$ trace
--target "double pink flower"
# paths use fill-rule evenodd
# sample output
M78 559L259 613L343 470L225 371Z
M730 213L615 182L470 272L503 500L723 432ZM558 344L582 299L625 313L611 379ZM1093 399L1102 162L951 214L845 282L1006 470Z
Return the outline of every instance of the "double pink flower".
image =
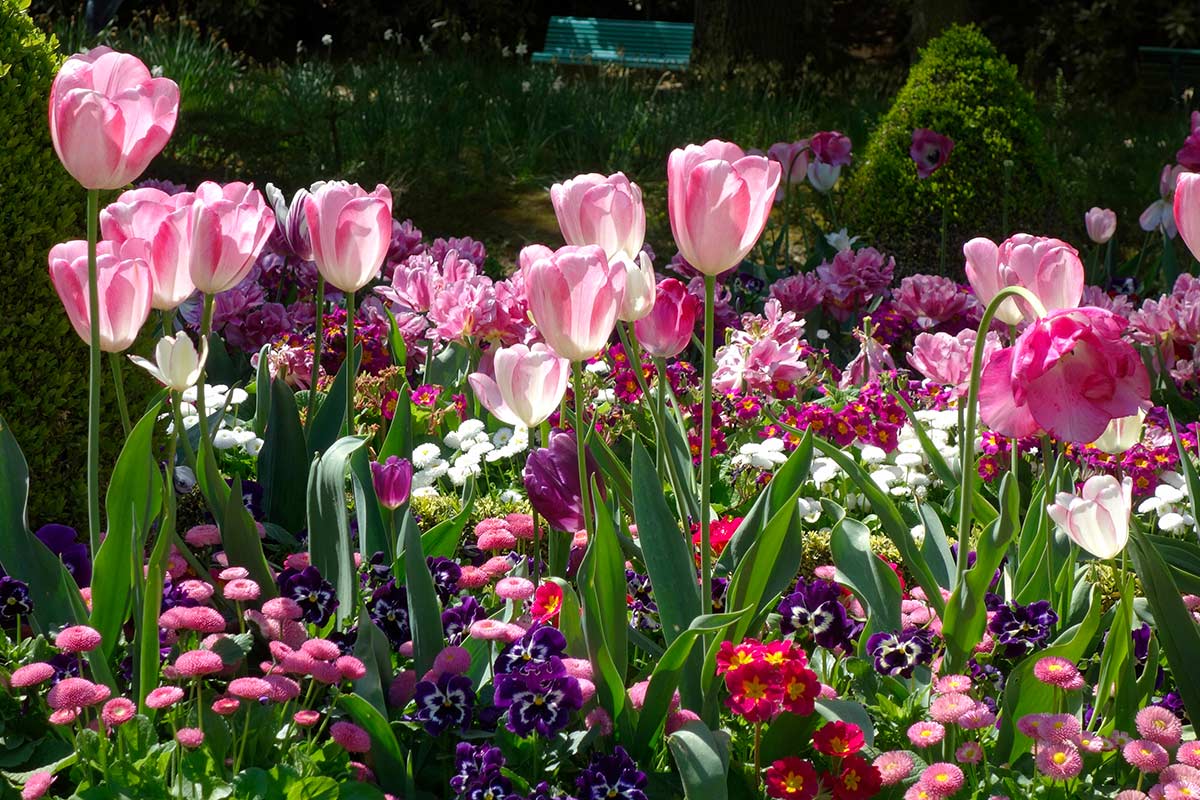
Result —
M683 257L701 273L715 276L739 264L752 249L764 230L781 177L781 164L761 156L748 156L735 144L711 140L702 146L692 145L672 151L668 164L668 209L674 239Z
M1122 338L1127 321L1108 310L1092 307L1056 310L1030 324L1013 345L994 352L981 375L980 408L981 418L989 427L1006 436L1019 437L1045 432L1064 442L1090 443L1102 436L1112 420L1132 416L1149 405L1150 385L1147 371L1135 348Z
M86 189L114 189L122 187L141 175L151 160L161 151L174 129L179 105L179 90L174 82L166 78L153 78L144 64L134 56L116 52L107 47L98 47L86 53L72 56L63 65L52 83L49 106L49 126L54 149L69 173Z
M100 350L107 352L121 352L131 346L149 315L152 296L152 278L149 266L139 254L139 247L129 243L120 246L102 240L97 246L97 282L99 293L99 328ZM91 331L88 277L88 246L86 241L76 240L54 245L49 254L50 276L74 330L84 342L91 342Z

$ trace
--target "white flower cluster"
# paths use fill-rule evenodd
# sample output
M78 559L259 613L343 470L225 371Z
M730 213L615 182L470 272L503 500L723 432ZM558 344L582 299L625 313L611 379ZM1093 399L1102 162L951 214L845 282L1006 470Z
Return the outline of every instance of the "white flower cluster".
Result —
M443 443L449 451L444 458L441 448L435 443L425 443L414 448L412 461L415 470L413 481L414 491L418 496L436 494L433 484L440 478L447 477L455 487L462 487L468 478L480 474L484 462L492 463L510 458L528 449L529 445L528 429L522 425L514 429L505 427L489 434L481 420L467 419L443 439Z
M787 456L783 451L784 447L782 439L775 437L771 437L759 442L748 442L740 447L738 453L730 460L733 466L744 466L751 467L761 470L771 470L787 461Z
M1166 470L1159 475L1160 483L1155 489L1154 495L1142 501L1137 508L1138 513L1143 514L1157 513L1157 524L1159 529L1166 532L1172 532L1194 527L1196 522L1190 511L1190 507L1183 476L1176 471Z
M220 428L212 432L213 445L218 451L241 447L250 456L257 457L264 441L252 431L242 426L236 416L236 408L248 399L248 393L240 388L230 389L227 385L217 384L205 387L205 405L209 417L224 409L226 413L222 416ZM184 429L189 430L199 425L199 415L197 409L197 389L193 386L183 392L180 408ZM168 433L174 433L173 420L168 426Z

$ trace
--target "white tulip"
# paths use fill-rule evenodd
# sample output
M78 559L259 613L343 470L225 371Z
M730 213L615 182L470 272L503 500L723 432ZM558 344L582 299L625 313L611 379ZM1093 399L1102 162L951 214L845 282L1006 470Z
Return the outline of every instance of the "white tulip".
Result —
M199 355L187 334L182 331L173 337L164 337L157 344L155 350L155 363L135 355L129 355L130 360L138 366L144 369L157 380L172 391L182 392L193 386L198 379L208 354L207 341L202 341Z

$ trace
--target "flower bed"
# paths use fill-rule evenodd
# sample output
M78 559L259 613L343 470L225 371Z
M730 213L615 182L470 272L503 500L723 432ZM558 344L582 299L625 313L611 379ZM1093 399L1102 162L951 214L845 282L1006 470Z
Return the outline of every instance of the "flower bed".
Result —
M1200 754L1191 722L1200 702L1189 667L1200 654L1200 548L1196 547L1195 278L1181 274L1167 295L1145 300L1087 285L1087 268L1069 243L1025 234L966 243L965 279L912 275L894 284L894 260L848 235L778 226L772 205L804 190L822 202L851 161L851 141L834 130L756 156L719 140L675 150L668 159L668 208L678 254L655 268L640 189L623 175L579 175L549 192L567 246L529 245L506 277L474 239L429 240L394 217L390 190L328 181L286 198L271 186L140 184L100 209L99 194L135 181L174 130L179 91L133 58L102 48L68 60L51 90L50 122L58 157L87 191L90 237L53 248L49 272L71 323L92 354L92 422L98 417L100 352L108 352L120 388L123 354L148 330L159 340L152 359L130 356L165 388L144 407L118 394L126 440L111 474L99 475L97 426L90 435L87 544L64 524L27 529L25 464L12 434L0 424L0 621L4 621L1 773L22 797L549 798L1187 797L1200 790ZM1186 171L1175 184L1172 216L1152 205L1153 226L1200 251L1200 176ZM921 128L912 133L912 169L927 181L955 155L950 138ZM1115 222L1095 208L1086 221L1097 247L1112 238ZM814 270L792 273L790 237L806 238Z

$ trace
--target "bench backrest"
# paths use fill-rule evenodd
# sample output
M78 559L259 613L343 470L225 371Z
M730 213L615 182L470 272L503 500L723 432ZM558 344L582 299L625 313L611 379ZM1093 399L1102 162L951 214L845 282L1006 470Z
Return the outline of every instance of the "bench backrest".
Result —
M554 16L549 22L544 51L574 60L591 57L601 60L619 60L633 64L644 63L657 65L686 67L690 60L694 26L689 23L677 23L657 21L636 21Z

